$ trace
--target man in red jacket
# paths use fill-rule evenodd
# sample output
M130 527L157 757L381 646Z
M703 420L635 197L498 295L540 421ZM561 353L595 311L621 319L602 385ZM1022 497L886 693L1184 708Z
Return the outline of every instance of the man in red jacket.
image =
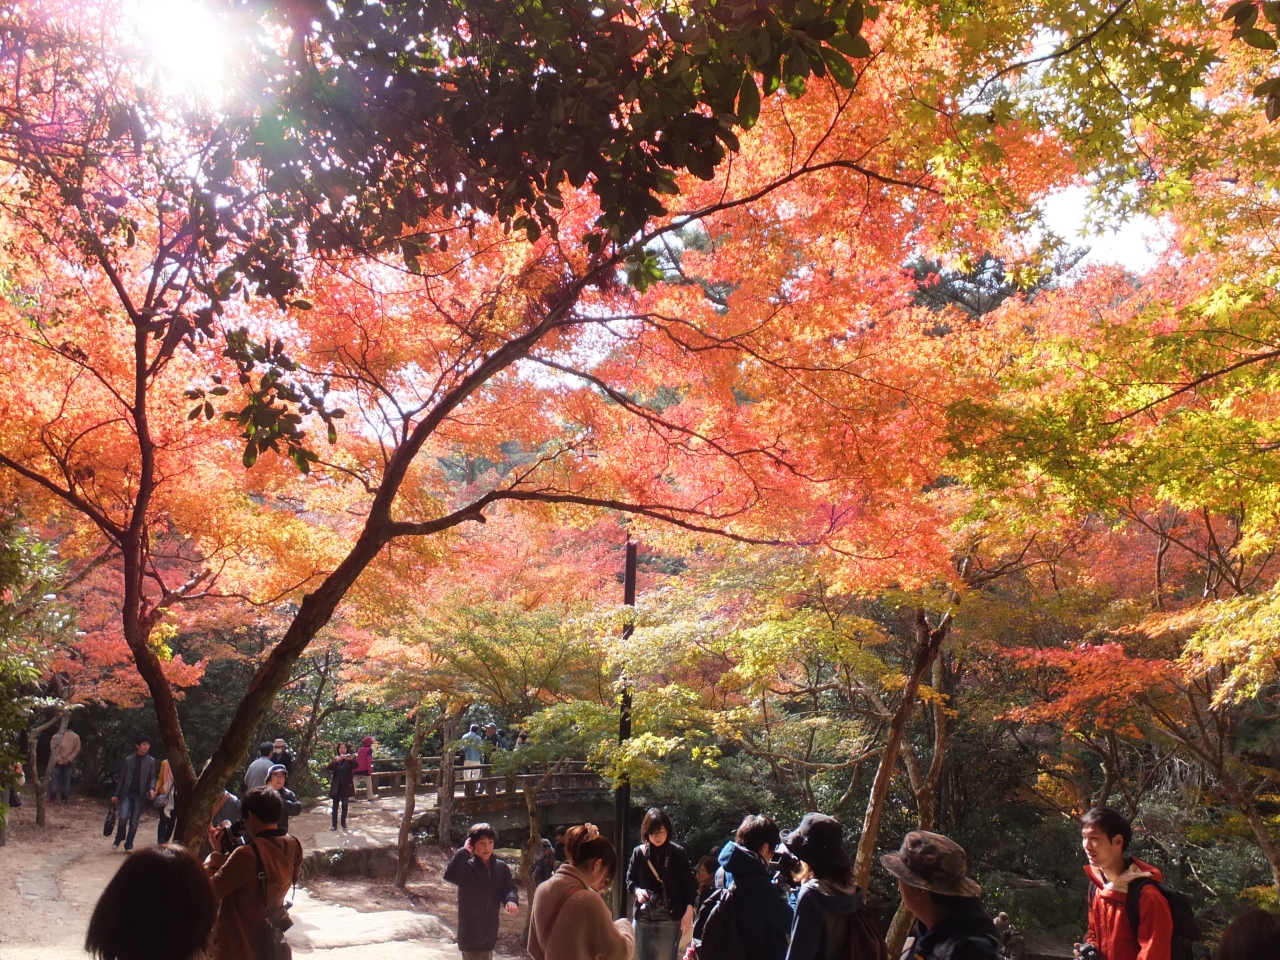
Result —
M1142 879L1163 882L1161 870L1138 859L1126 856L1126 850L1132 838L1132 826L1121 814L1108 808L1094 808L1082 820L1083 848L1088 861L1084 869L1090 881L1087 942L1095 947L1100 960L1170 960L1173 923L1168 901L1153 884L1144 884L1140 891L1138 932L1136 940L1126 911L1130 883ZM1076 957L1082 956L1081 944L1076 944Z

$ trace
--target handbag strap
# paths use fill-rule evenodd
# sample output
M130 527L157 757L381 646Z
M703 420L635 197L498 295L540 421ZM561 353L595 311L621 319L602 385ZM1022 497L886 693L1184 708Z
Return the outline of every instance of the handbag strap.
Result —
M262 896L264 917L269 925L270 921L271 908L267 890L265 868L264 864L259 851L256 845L256 837L249 844L256 858L258 871L257 875Z
M670 853L668 853L668 858L664 865L664 870L661 876L654 866L650 857L648 845L646 843L645 856L646 864L661 888L661 899L665 907L668 902L665 884L665 876L670 865Z

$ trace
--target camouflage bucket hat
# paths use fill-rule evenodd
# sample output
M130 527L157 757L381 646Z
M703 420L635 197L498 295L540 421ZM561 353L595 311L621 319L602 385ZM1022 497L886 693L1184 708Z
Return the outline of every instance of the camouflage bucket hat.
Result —
M908 885L944 895L967 897L978 897L981 893L981 887L967 876L967 857L963 847L944 836L926 831L914 831L907 834L898 853L882 855L881 863L888 871Z

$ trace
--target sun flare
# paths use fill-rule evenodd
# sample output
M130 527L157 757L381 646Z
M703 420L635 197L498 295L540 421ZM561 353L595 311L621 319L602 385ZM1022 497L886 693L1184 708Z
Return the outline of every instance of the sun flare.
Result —
M159 82L171 92L211 100L219 100L226 80L226 71L231 48L231 38L227 22L212 13L208 5L197 0L134 0L133 12L137 33L147 55L153 61Z

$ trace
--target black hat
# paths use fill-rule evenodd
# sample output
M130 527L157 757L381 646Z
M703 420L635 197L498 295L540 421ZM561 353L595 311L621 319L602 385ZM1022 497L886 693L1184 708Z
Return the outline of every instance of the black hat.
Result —
M785 837L784 843L788 851L797 858L820 870L844 870L849 868L850 862L843 846L843 828L840 822L834 818L818 813L807 813L798 828Z

